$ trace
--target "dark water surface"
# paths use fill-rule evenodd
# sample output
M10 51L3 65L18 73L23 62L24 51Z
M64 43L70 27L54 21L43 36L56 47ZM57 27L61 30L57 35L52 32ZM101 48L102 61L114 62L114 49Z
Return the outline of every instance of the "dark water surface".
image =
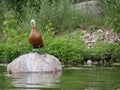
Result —
M51 74L45 73L47 74L36 73L18 74L13 74L11 75L7 74L6 70L6 66L2 66L4 65L0 66L0 90L120 90L120 67L89 67L71 68L63 68L63 71L58 73Z

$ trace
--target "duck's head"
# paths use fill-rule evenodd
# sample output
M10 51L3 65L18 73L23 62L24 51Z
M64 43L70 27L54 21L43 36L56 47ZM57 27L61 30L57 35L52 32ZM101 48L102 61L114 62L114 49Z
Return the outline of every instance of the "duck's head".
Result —
M31 27L35 27L36 25L36 23L34 19L32 19L31 22Z

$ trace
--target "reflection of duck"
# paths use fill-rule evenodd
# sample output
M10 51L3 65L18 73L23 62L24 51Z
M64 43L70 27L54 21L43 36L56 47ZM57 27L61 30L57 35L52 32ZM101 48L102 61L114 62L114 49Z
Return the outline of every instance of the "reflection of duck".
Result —
M34 51L35 48L39 48L43 47L43 40L41 35L37 32L36 27L35 20L33 18L31 21L31 27L32 29L29 35L29 39L28 37L29 41L29 42L32 46Z

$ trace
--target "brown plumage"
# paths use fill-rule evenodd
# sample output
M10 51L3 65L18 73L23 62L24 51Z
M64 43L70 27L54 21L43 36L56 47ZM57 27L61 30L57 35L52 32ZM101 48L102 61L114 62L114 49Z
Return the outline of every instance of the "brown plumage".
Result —
M36 29L35 20L32 19L31 22L31 28L32 28L28 38L29 42L32 46L33 48L33 52L35 48L39 48L43 47L43 40L41 34L40 36L40 32L39 34Z

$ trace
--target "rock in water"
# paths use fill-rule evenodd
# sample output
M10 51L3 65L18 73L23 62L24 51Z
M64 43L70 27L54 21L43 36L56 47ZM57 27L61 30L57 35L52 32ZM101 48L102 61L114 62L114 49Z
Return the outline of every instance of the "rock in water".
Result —
M92 66L92 60L87 60L87 66Z
M36 72L54 72L52 73L57 72L62 70L62 69L60 61L55 57L51 55L47 54L31 53L27 53L29 54L22 55L14 60L9 64L8 63L7 69L8 73L21 73Z

